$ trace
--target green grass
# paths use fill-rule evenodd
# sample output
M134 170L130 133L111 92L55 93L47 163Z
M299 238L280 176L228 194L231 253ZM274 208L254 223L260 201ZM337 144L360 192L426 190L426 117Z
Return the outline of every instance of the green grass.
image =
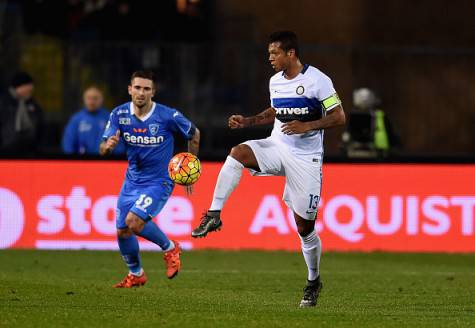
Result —
M306 276L306 269L301 253L248 251L244 252L194 251L182 254L183 271L173 280L166 279L161 253L144 253L142 257L149 281L143 288L128 290L117 290L110 287L126 273L118 252L62 251L35 251L1 250L0 255L0 327L235 327L475 327L475 255L359 253L327 253L322 257L321 270L324 286L317 308L298 309Z

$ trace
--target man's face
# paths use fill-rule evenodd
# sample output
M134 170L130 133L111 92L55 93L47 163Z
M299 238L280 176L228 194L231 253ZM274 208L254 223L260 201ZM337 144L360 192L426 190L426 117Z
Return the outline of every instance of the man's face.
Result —
M279 42L274 42L269 44L268 48L269 56L269 61L272 67L276 72L284 70L284 71L288 68L290 61L290 59L289 52L286 52L280 47L281 43Z
M155 91L153 81L146 79L137 77L136 76L128 87L128 91L134 105L137 107L141 108L146 105L150 104L151 100L154 95Z
M15 92L18 98L23 100L27 100L31 98L33 94L34 89L34 85L31 83L27 83L29 84L24 84L19 86L15 88Z
M84 93L83 98L84 104L86 108L89 112L93 112L97 110L102 106L103 102L103 98L102 94L98 89L94 88L88 88Z

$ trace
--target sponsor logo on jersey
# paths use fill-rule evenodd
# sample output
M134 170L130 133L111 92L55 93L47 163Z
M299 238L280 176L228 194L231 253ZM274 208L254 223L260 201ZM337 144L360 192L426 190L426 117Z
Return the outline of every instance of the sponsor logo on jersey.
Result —
M282 107L280 108L275 108L277 116L278 115L304 115L309 114L309 108L307 107L301 107L303 108L297 107Z
M301 85L300 85L296 88L296 92L298 95L302 95L303 94L305 90L303 86Z
M133 128L133 132L138 133L145 133L147 132L147 128Z
M159 127L159 125L157 124L150 124L149 127L150 132L152 135L156 135L158 131Z
M164 137L162 136L139 136L133 135L128 132L125 132L123 136L126 142L133 144L142 145L153 145L158 144L164 141Z
M119 118L119 124L122 125L130 125L131 123L131 119L129 118Z
M117 116L118 115L126 113L129 113L129 109L121 109L116 112Z

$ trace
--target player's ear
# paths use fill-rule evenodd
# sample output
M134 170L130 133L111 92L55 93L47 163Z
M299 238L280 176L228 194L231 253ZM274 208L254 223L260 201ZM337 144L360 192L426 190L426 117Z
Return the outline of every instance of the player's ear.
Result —
M128 88L128 94L131 95L132 95L131 91L132 93L132 87L129 83Z

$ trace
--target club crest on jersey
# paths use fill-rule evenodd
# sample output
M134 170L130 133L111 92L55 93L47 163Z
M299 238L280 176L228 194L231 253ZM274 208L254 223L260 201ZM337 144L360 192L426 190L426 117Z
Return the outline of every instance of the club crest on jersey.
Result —
M157 124L150 124L149 127L150 132L152 135L156 135L158 133L159 125Z
M305 90L303 86L301 85L300 85L296 88L296 92L298 95L302 95L303 94Z

